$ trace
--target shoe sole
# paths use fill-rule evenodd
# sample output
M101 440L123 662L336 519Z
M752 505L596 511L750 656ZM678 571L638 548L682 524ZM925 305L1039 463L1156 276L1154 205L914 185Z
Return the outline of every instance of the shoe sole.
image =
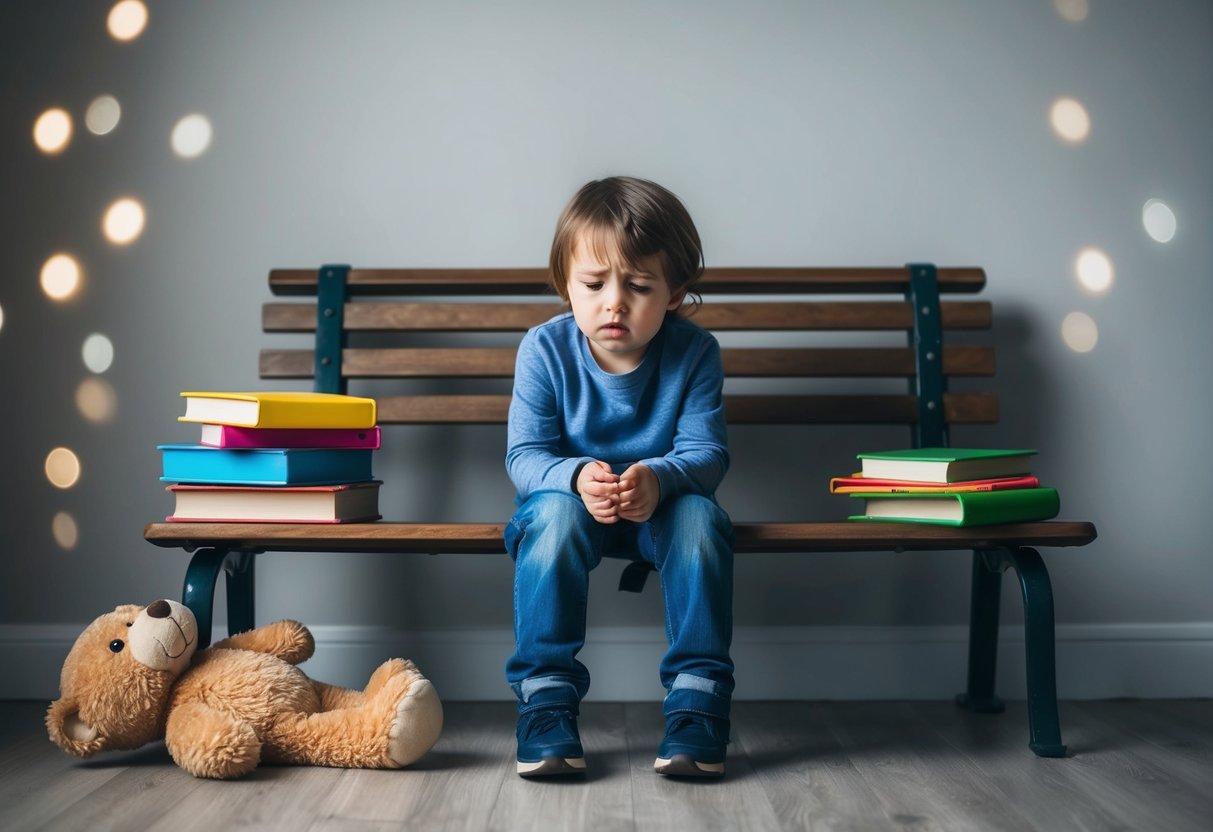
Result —
M677 754L670 758L656 758L653 769L659 774L667 776L696 777L710 777L716 778L724 776L724 763L709 763L697 761L691 756L686 754Z
M523 777L539 777L584 775L586 766L583 758L548 757L536 762L517 761L517 773Z

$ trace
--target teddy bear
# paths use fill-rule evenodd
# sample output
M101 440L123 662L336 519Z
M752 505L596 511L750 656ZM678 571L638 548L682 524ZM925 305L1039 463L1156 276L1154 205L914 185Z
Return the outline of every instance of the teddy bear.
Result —
M133 749L163 737L175 763L197 777L225 779L246 775L261 762L359 768L398 768L415 762L433 746L442 730L443 710L433 684L409 661L393 658L378 666L361 692L312 680L296 666L314 654L314 639L305 625L285 619L225 639L197 652L197 625L193 613L184 604L162 599L145 606L122 605L94 620L76 640L61 671L60 698L51 703L45 718L51 739L69 753L85 758L103 750Z

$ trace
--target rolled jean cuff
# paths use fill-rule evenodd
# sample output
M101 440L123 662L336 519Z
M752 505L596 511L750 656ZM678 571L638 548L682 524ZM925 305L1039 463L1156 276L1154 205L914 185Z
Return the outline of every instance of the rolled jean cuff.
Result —
M663 714L667 716L678 713L696 713L723 719L729 719L731 697L725 690L724 686L707 678L694 676L685 673L677 675L663 703Z
M526 713L536 709L567 706L576 712L581 697L576 686L572 680L559 676L532 677L511 685L519 703L519 713Z

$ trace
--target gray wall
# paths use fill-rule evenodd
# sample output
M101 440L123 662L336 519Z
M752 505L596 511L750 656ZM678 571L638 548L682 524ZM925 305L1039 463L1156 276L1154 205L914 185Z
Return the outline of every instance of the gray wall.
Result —
M269 268L345 261L364 266L531 266L543 264L557 211L584 180L621 171L659 180L681 196L698 222L710 265L886 265L921 259L987 268L1000 357L1001 425L954 431L953 443L1039 447L1038 475L1061 491L1064 517L1096 521L1101 539L1085 550L1048 552L1062 626L1106 685L1089 689L1063 671L1063 694L1126 695L1143 654L1116 647L1155 639L1169 679L1155 694L1191 693L1190 657L1211 655L1213 566L1200 526L1207 506L1211 268L1213 7L1202 1L1093 3L1085 22L1065 21L1049 2L572 3L228 2L153 4L147 32L124 45L105 34L105 3L23 1L1 10L4 186L0 350L4 482L0 526L8 571L0 587L0 649L45 681L80 625L113 604L178 594L186 556L143 543L141 527L170 509L158 478L157 442L190 441L195 430L177 423L180 389L255 389L259 320ZM968 560L959 554L748 556L737 567L737 614L747 691L772 694L790 653L766 655L765 637L848 652L858 634L893 632L886 658L925 633L945 634L948 674L964 656L958 635L967 619ZM448 690L495 696L511 620L510 564L503 558L272 555L259 559L259 619L293 616L320 628L335 646L351 631L372 653L409 632L434 656L469 632L486 644L482 687L464 687L443 664ZM502 520L512 508L499 428L394 430L380 459L385 514L394 519ZM856 450L905 442L903 431L734 431L734 466L720 497L737 519L840 518L850 506L820 494L828 477L850 470ZM592 631L625 643L633 633L659 656L661 598L614 593L618 563L597 574L589 614ZM79 345L93 331L112 338L118 419L98 426L81 418L72 401L86 370ZM50 303L38 288L39 268L54 251L71 251L85 267L85 289L73 303ZM105 204L130 193L149 213L143 236L128 248L107 245L98 228ZM78 132L65 154L46 158L29 141L36 115L56 103L72 111ZM189 162L174 157L167 138L177 118L204 112L216 131L209 152ZM1069 146L1049 130L1048 107L1060 95L1076 96L1092 115L1091 138ZM1095 296L1074 279L1073 258L1086 245L1105 250L1117 268L1111 290ZM46 453L61 444L78 452L84 475L72 490L54 489L41 473ZM93 137L80 124L86 104L103 92L119 98L124 116L113 134ZM1139 214L1152 196L1174 208L1180 229L1167 245L1146 236ZM1091 353L1072 352L1060 336L1060 322L1073 310L1092 316L1100 337ZM51 516L62 510L76 517L82 542L66 552L51 538ZM651 693L655 667L634 687L617 679L599 690L621 697ZM1019 621L1014 586L1006 582L1003 621ZM324 666L352 684L363 674L338 663ZM859 681L836 695L874 693ZM1194 692L1213 694L1207 674Z

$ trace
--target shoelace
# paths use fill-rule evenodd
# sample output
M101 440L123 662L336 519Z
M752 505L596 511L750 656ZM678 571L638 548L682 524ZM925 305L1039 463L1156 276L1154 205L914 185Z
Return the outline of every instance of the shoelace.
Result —
M575 715L572 710L559 709L545 709L529 713L525 731L525 739L547 732L553 728L562 727L565 720L572 719Z

